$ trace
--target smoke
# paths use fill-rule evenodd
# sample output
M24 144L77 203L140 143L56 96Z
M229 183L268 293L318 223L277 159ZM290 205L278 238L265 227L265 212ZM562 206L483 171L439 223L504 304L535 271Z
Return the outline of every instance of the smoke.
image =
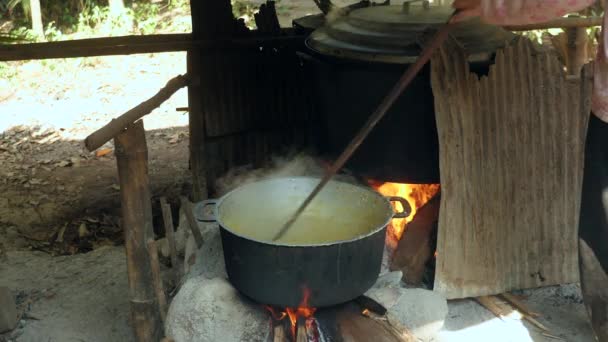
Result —
M241 186L251 183L263 180L276 178L299 177L311 177L322 178L329 165L325 165L319 160L307 154L301 153L300 154L284 156L276 156L272 158L270 164L266 167L258 169L253 169L250 167L244 167L234 168L216 181L216 190L221 197L228 192ZM356 177L346 172L334 176L334 180L355 184L360 184Z
M343 9L336 6L332 6L329 11L325 16L325 25L328 25L332 23L345 15L346 10Z

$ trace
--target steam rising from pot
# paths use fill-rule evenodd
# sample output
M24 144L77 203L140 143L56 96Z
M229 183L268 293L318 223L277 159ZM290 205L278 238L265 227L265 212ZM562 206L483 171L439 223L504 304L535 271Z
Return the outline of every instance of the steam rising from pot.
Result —
M228 192L241 186L251 183L267 179L291 177L316 177L321 178L324 174L326 170L326 166L322 161L304 153L294 155L280 156L273 157L267 167L256 169L249 166L234 168L216 181L216 188L220 197ZM333 179L338 181L347 182L353 184L361 184L355 177L346 173L337 175Z

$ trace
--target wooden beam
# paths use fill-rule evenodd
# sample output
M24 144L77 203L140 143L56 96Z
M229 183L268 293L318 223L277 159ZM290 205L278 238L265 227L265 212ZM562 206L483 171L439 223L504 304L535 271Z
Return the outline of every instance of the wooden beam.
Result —
M92 151L100 147L108 141L118 134L135 121L148 114L158 107L167 100L180 89L186 86L190 83L190 78L187 74L177 76L169 81L157 94L128 111L119 117L110 121L110 122L87 137L84 142L88 150Z
M147 147L145 137L145 132L142 121L138 121L130 126L115 138L115 143L120 189L123 222L122 227L124 231L127 260L129 295L131 306L131 323L137 341L158 341L163 337L162 324L157 302L151 263L147 248L147 241L153 238L151 200L148 175Z
M252 33L252 37L246 38L229 38L194 40L192 34L173 34L129 36L102 38L96 38L67 41L22 44L0 45L0 61L34 60L58 58L69 58L102 56L185 51L196 49L207 50L244 48L262 45L280 45L301 44L305 37L291 34L292 29L284 29L281 36L263 36Z
M585 18L562 18L543 23L525 25L513 26L507 26L503 28L512 31L523 31L536 30L558 28L571 28L588 27L601 26L602 22L602 18L598 17L589 17Z

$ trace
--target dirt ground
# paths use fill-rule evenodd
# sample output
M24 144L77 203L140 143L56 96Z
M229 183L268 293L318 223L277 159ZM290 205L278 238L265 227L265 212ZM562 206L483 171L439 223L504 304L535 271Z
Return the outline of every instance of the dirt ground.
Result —
M126 271L120 216L119 190L112 142L108 143L96 153L85 151L82 141L91 132L154 94L172 77L185 73L185 52L144 55L17 63L14 77L0 80L0 221L0 286L8 286L17 297L20 310L24 315L15 331L0 336L0 341L38 342L43 341L132 341L128 318ZM154 199L164 195L176 206L178 195L189 194L191 185L188 169L188 144L187 115L174 109L187 106L187 94L183 89L144 120L149 148L150 176ZM550 317L558 317L557 322L570 322L568 333L560 334L575 342L591 341L581 303L540 304L538 310ZM448 325L455 332L468 332L467 327L476 326L491 319L486 312L467 300L466 304L451 303ZM313 1L284 1L278 9L282 26L290 26L291 18L317 12ZM464 335L447 332L445 341L473 340ZM475 316L475 311L481 318L477 321L457 321ZM160 220L155 216L155 226L160 231ZM534 341L552 340L535 336Z

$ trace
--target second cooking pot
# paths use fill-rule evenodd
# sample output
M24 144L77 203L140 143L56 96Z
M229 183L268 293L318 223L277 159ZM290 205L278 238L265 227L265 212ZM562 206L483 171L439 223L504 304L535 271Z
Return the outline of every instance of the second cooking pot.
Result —
M445 23L453 10L450 6L436 6L408 1L402 6L374 6L353 10L341 17L329 20L313 32L306 42L308 50L301 55L304 66L311 78L314 89L316 110L325 124L325 141L319 142L319 148L332 159L339 155L411 63L415 61L426 41L439 27ZM439 148L434 109L434 99L430 79L430 69L428 64L418 75L363 143L347 164L347 168L366 178L403 183L439 183ZM500 28L473 20L457 26L452 35L469 55L472 70L481 74L486 73L493 60L495 51L514 39L515 35Z
M260 303L283 307L298 307L307 295L308 305L312 307L325 307L347 302L361 295L375 283L380 271L385 242L386 228L391 219L407 217L412 209L404 198L386 198L371 189L343 182L331 181L314 200L290 230L278 242L272 242L272 238L284 223L319 182L317 178L298 177L265 180L245 185L227 194L220 199L201 202L195 206L195 216L202 222L219 222L227 274L231 283L242 293ZM395 214L390 201L399 201L406 210ZM212 214L205 214L205 207L212 207Z

